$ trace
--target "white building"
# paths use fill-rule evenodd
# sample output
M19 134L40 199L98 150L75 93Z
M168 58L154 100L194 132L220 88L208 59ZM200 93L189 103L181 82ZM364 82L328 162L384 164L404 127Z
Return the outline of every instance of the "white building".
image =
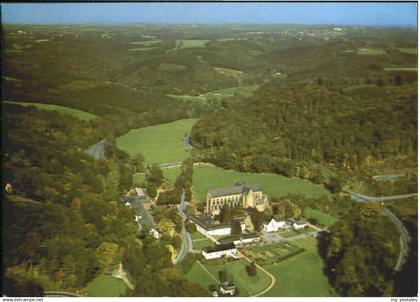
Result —
M202 252L203 257L207 260L216 259L223 257L223 256L228 257L239 258L237 255L237 250L234 244L232 243L228 243L226 244L219 244L214 246L208 247L203 249Z
M233 284L226 281L219 285L219 290L220 294L225 295L229 295L233 296L236 292L236 286Z
M145 194L142 188L138 187L136 187L135 190L138 196L141 197L145 196Z
M155 239L159 239L160 238L160 234L158 230L157 229L152 227L149 232Z
M283 220L276 221L273 217L268 223L263 225L264 231L269 232L276 232L279 230L277 229L283 228L287 226L286 221L281 221Z
M295 229L302 229L308 226L308 223L307 223L303 221L293 221L292 223L292 227Z
M217 235L215 236L231 235L231 223L214 223L214 222L210 214L204 214L199 216L189 216L190 221L196 225L197 231L208 237L208 236L212 236ZM240 222L242 232L247 228L244 222Z

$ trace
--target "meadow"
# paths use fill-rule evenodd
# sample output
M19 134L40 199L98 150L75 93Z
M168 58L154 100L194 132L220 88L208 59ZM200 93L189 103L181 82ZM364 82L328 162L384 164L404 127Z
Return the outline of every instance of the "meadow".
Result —
M58 105L39 103L25 102L5 101L4 103L14 104L18 105L27 106L31 106L44 110L49 110L56 111L62 113L71 115L85 121L90 120L91 120L97 117L96 115L90 113L75 109Z
M384 67L384 71L400 71L413 72L417 72L417 67Z
M189 155L189 152L185 150L184 143L184 135L189 133L191 128L198 119L193 118L189 119L184 119L169 123L162 124L141 128L131 130L123 136L117 138L117 147L125 151L131 156L140 153L145 157L145 165L155 163L166 163L182 161L186 159Z
M263 295L267 297L305 297L335 296L334 291L329 284L326 277L323 273L323 262L317 252L317 240L311 237L294 241L293 243L305 249L305 251L295 256L276 264L265 266L264 267L276 277L276 283L271 290Z
M259 184L263 191L267 193L270 196L282 197L291 194L296 194L308 197L319 197L324 195L329 197L330 193L321 185L317 185L307 181L296 178L290 178L270 173L248 173L231 170L227 170L213 166L207 165L195 165L193 173L193 202L203 202L209 189L233 186L237 182L245 181L250 184Z
M399 51L404 53L413 54L417 54L417 48L413 47L405 47L401 48L398 48Z
M94 279L89 283L87 285L81 292L86 294L91 297L116 297L123 296L128 288L123 281L115 278L109 275L101 274Z
M318 220L321 224L328 226L332 224L336 221L336 218L328 214L318 210L307 207L307 208L304 209L304 216L307 218L314 218Z
M360 48L357 50L357 54L362 55L385 55L386 53L385 51L381 49L364 48Z

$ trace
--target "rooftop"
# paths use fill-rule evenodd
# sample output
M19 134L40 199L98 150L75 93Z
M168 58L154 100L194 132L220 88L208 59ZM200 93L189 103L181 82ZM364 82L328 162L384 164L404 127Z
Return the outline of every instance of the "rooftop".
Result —
M213 246L207 247L203 249L204 252L209 253L215 252L228 250L235 249L235 245L232 243L227 243L223 244L218 244Z
M252 184L248 185L244 184L243 185L239 185L230 187L213 189L208 191L208 195L209 194L213 197L217 197L233 195L245 193L249 191L251 189L254 191L261 191L261 188L256 184Z

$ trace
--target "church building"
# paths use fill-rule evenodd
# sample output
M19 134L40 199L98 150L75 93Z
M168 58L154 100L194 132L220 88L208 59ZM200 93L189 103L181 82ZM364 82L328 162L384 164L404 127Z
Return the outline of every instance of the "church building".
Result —
M235 186L215 189L208 191L206 198L206 202L204 211L211 214L215 215L219 214L221 209L226 206L233 208L249 208L247 207L255 208L259 211L264 211L264 210L268 204L268 200L266 195L264 194L259 186L255 184L248 185L244 184Z

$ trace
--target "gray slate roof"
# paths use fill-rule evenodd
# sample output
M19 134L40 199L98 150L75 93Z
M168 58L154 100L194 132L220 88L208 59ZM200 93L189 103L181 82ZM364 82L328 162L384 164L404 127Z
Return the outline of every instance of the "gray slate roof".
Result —
M230 196L229 195L241 194L245 192L248 192L250 188L254 191L261 191L261 188L256 184L249 184L251 185L246 185L234 186L230 187L213 189L208 191L209 194L213 197Z

